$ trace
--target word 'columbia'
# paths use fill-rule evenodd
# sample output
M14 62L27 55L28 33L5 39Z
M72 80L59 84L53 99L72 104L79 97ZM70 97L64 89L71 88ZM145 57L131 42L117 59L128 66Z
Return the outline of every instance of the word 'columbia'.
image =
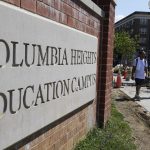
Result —
M96 63L96 52L94 52L79 50L72 49L67 51L67 50L68 49L59 47L51 46L42 46L38 44L22 43L21 43L14 41L7 42L6 40L2 39L0 39L0 56L2 57L0 60L0 68L1 68L7 64L12 67L20 67L24 66L29 67L33 65L37 66L41 66L60 65L73 65L88 64L92 64ZM70 57L72 58L68 58L68 54Z

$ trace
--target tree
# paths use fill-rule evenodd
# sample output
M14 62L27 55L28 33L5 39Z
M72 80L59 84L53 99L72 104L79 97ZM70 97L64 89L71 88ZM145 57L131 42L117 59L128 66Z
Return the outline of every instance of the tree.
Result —
M115 41L114 39L115 45L114 53L116 56L116 54L120 55L121 59L121 63L125 63L125 59L127 61L130 61L133 57L134 53L135 55L136 50L138 47L138 42L137 37L131 38L129 34L126 32L116 32L115 35Z

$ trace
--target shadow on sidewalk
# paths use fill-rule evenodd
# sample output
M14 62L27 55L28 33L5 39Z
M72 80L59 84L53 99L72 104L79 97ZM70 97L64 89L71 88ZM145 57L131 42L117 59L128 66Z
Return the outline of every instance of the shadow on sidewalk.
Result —
M133 101L131 100L133 99L128 96L120 96L122 97L118 97L114 100L119 101L121 102L122 101Z
M141 97L140 101L141 100L145 100L144 99L150 100L150 97Z
M127 95L119 97L118 97L114 100L122 102L120 101L139 101L146 100L150 100L150 97L141 97L140 100L135 100L134 96L133 98L132 98Z

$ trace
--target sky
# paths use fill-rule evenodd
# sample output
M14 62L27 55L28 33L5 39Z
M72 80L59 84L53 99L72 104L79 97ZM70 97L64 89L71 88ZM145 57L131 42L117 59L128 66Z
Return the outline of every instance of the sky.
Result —
M115 22L116 22L132 13L135 11L143 11L150 12L150 10L148 4L149 0L116 0L116 3L117 5L115 9L116 9L115 12L116 16L115 14Z

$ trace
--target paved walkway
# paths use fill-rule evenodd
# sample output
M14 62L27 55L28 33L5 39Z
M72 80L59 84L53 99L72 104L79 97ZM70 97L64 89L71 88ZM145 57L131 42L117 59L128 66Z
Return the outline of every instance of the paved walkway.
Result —
M143 107L149 112L150 112L150 89L145 88L147 87L142 87L140 93L141 100L140 101L136 101L137 103ZM133 98L135 95L135 86L130 86L135 83L134 82L133 80L127 81L122 80L123 86L119 89L130 97Z

